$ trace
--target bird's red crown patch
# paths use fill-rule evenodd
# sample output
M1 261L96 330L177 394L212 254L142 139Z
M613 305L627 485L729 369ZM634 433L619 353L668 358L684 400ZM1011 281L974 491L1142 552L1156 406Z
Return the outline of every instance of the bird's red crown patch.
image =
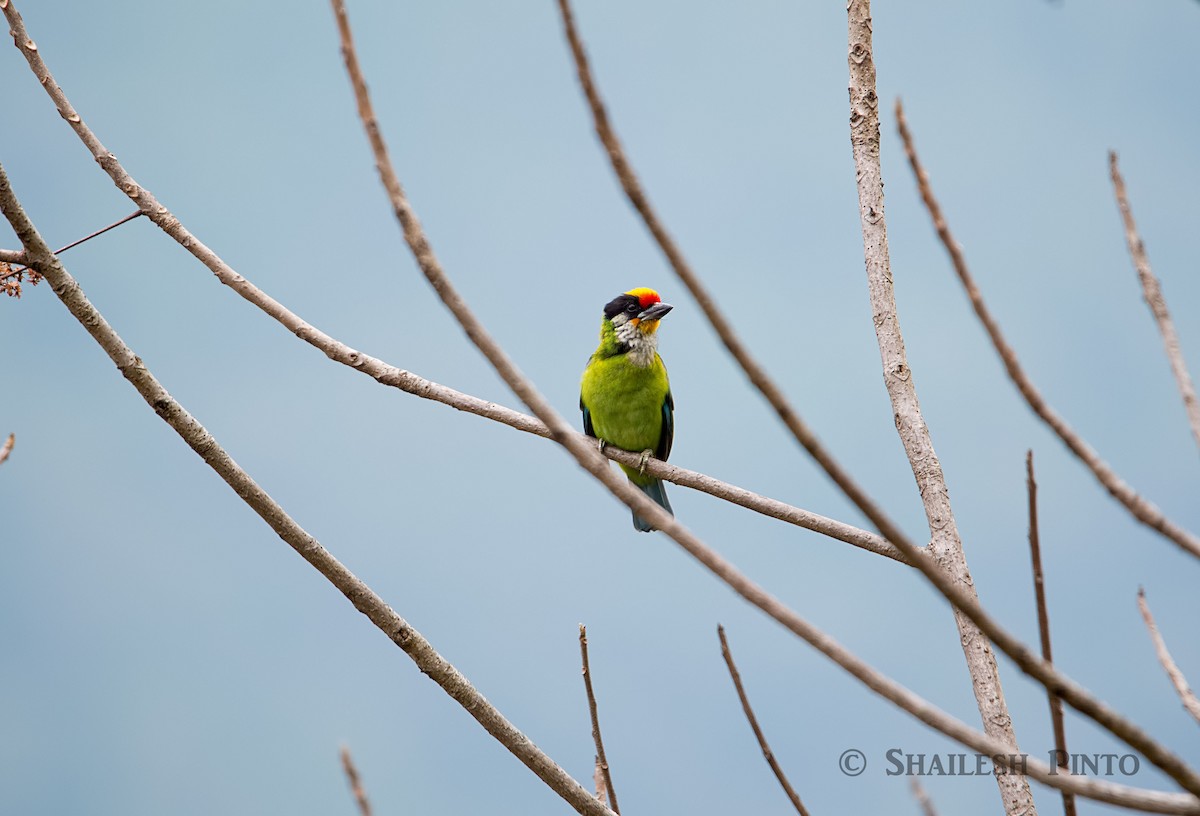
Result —
M656 303L662 302L659 294L653 289L643 287L639 287L625 292L625 294L637 297L642 308L644 309Z

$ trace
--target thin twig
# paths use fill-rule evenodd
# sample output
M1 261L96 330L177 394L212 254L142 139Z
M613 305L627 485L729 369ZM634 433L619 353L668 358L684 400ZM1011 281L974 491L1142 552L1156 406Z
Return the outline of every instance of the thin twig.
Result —
M729 648L723 626L719 624L717 629L721 647L721 651L746 717L756 738L765 759L796 811L802 816L809 816L808 812L775 757L755 716L742 682L741 677Z
M0 166L0 207L29 255L32 267L45 277L55 294L115 363L120 372L164 421L288 544L325 577L428 675L507 749L581 814L600 816L611 814L582 786L537 747L478 692L432 645L286 513L229 455L218 442L164 387L89 301L76 281L49 249L15 197L4 170Z
M109 225L97 230L90 234L54 251L56 255L60 254L122 225L145 214L140 209L128 215Z
M585 625L579 624L579 640L582 663L582 671L592 728L592 735L595 746L597 765L608 794L608 800L611 804L611 808L616 814L620 812L602 739L598 714L598 709L591 678L586 630Z
M1159 660L1176 690L1184 708L1200 723L1200 700L1192 690L1186 678L1173 659L1150 611L1143 588L1139 587L1137 599L1140 610L1153 643Z
M795 438L838 487L863 513L886 539L893 541L905 535L900 529L837 461L790 404L782 390L746 348L717 304L658 217L639 181L611 124L591 71L585 49L577 29L569 0L558 0L566 36L573 56L577 74L591 111L596 132L624 191L675 272L690 292L731 355L778 415Z
M971 275L960 247L954 239L932 192L928 177L916 154L899 99L896 108L900 134L922 198L940 239L947 251L955 271L978 317L1003 363L1008 375L1030 407L1059 437L1064 444L1089 468L1101 485L1139 521L1167 538L1192 555L1200 557L1200 538L1169 520L1159 509L1124 482L1087 442L1069 426L1065 419L1050 407L1022 368L1012 348L1008 345Z
M910 784L913 794L921 808L924 816L938 816L933 803L923 786L921 785L917 776L910 777Z
M358 807L361 816L372 816L372 810L364 788L361 783L360 777L354 764L348 747L343 746L340 751L341 762L350 787Z
M921 409L901 330L893 282L884 209L884 192L880 156L880 128L870 1L852 0L847 4L850 128L868 291L885 384L893 410L895 426L903 446L922 501L931 538L928 549L936 563L937 576L952 583L969 604L979 605L952 509L945 477ZM982 632L982 623L958 604L954 616L984 731L1017 750L1018 743L1002 687L995 656ZM1006 814L1037 814L1027 777L1017 774L998 774L996 780Z
M1120 213L1123 221L1127 243L1145 298L1162 336L1167 357L1182 397L1192 433L1196 443L1200 447L1200 403L1182 353L1179 338L1169 314L1160 283L1152 271L1143 241L1138 233L1127 196L1125 184L1118 166L1118 158L1115 151L1109 151L1110 174Z
M1042 567L1037 509L1037 487L1034 471L1032 450L1028 450L1026 460L1029 528L1029 538L1039 631L1043 659L1048 663L1053 663L1048 613L1044 585L1044 576ZM1055 748L1060 768L1066 769L1065 761L1068 756L1066 742L1062 700L1054 690L1047 688L1048 700L1055 742ZM1064 816L1076 816L1075 796L1070 792L1062 791Z
M3 464L10 456L15 444L15 434L10 432L2 448L0 448L0 464Z
M61 254L94 238L120 226L136 218L145 215L142 211L138 210L109 225L97 230L90 234L54 251L55 256ZM14 277L26 271L27 266L0 274L0 282L9 277ZM21 258L15 263L24 263L24 253L17 253ZM4 255L0 254L0 261L8 260Z
M625 505L650 522L745 599L822 652L870 688L931 725L935 722L956 732L954 737L973 747L984 743L999 748L1001 753L1012 750L1013 741L975 732L957 721L951 722L918 697L879 673L831 639L753 581L607 465L591 443L575 434L482 326L444 272L413 209L403 191L380 133L354 49L343 0L331 0L341 39L343 56L378 172L411 251L421 271L468 336L510 388L545 423L553 439ZM894 542L948 600L974 622L1024 670L1043 683L1061 687L1064 699L1139 751L1191 793L1200 793L1200 775L1138 727L1036 656L981 609L976 598L970 596L925 553L902 538ZM1076 778L1058 779L1044 763L1029 763L1029 775L1054 786L1119 796L1112 788L1085 786ZM991 655L985 639L976 638L979 650ZM1130 791L1120 791L1119 798L1129 802Z
M85 125L51 74L31 40L11 0L0 0L0 8L8 21L15 42L39 82L65 119L116 185L137 201L152 221L210 269L218 278L299 336L346 365L361 368L384 384L392 374L407 380L414 393L458 407L445 394L423 394L429 388L450 390L395 368L371 369L377 362L317 331L245 280L181 224L146 188L139 186ZM1003 755L1009 746L965 725L874 669L741 575L719 556L703 547L687 550L740 594L875 692L939 732L981 753ZM1100 780L1058 775L1045 763L1030 761L1028 774L1052 787L1069 789L1080 795L1121 806L1168 814L1200 814L1200 801L1192 796L1137 789ZM1160 756L1161 749L1137 728L1090 697L1079 686L1050 668L1048 675L1029 651L1014 647L1008 652L1022 669L1044 683L1059 684L1078 699L1063 694L1067 701L1102 724L1146 755ZM969 603L938 575L936 568L924 562L921 551L912 546L904 552L923 568L922 572L953 604ZM980 625L998 633L996 637L1012 646L1015 641L1001 629ZM983 619L982 611L972 607L970 614ZM647 507L646 514L653 515L655 505Z

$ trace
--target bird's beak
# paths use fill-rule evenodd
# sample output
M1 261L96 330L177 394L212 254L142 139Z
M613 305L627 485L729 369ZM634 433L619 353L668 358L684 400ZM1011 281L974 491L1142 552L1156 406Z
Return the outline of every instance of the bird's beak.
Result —
M634 319L639 329L647 334L652 334L656 332L661 318L671 311L673 307L669 304L660 302L644 310Z
M665 317L667 312L669 312L675 307L670 304L654 304L637 316L637 326L643 331L650 332L650 335L659 330L659 320Z

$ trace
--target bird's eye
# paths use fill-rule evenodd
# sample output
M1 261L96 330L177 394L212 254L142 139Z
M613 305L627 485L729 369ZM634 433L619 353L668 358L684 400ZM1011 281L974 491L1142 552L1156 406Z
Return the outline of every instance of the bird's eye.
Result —
M631 304L626 308L626 312L632 315L637 315L641 310L639 304Z

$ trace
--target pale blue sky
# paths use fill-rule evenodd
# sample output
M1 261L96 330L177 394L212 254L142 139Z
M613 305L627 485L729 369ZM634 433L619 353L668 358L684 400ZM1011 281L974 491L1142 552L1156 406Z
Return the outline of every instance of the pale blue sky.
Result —
M1200 365L1199 282L1195 257L1200 6L1189 1L1027 3L880 3L874 15L893 272L911 364L983 602L1021 636L1036 639L1025 534L1023 452L1036 450L1055 654L1069 673L1199 765L1200 747L1150 649L1134 600L1143 584L1180 666L1200 683L1198 563L1131 521L1024 406L976 323L924 213L895 134L891 105L900 94L937 193L995 314L1047 399L1136 487L1189 529L1200 528L1197 451L1129 260L1108 179L1106 150L1119 150L1134 210L1194 369ZM662 537L635 534L624 509L550 444L387 388L325 359L233 294L151 225L140 220L63 256L86 292L164 383L287 510L422 632L525 732L580 780L590 780L592 749L578 666L576 624L587 622L610 762L626 813L788 813L742 717L719 654L714 627L723 622L772 745L813 813L917 813L904 779L885 776L885 750L958 750L873 695L728 591ZM351 745L378 813L563 812L565 808L256 518L148 408L44 286L0 304L0 434L17 433L17 450L1 470L5 569L0 570L0 812L28 814L353 813L336 750ZM350 3L364 67L395 163L446 269L492 332L559 409L575 422L579 370L594 344L602 304L623 289L649 284L676 306L660 335L678 406L674 462L855 524L863 521L797 447L724 352L620 193L592 132L551 0L538 3ZM827 444L913 537L924 538L924 515L892 424L867 303L847 121L844 3L581 3L576 12L614 121L663 218L745 339ZM134 175L236 269L311 322L353 346L456 389L517 406L415 270L377 182L324 4L24 3L19 5L43 55L83 116ZM673 486L678 517L770 590L879 668L974 726L979 723L949 610L916 576L888 561ZM0 98L7 115L0 160L48 241L60 246L133 210L61 121L14 48L0 49ZM1040 756L1051 746L1044 695L1002 659L1005 688L1023 748ZM942 813L1000 812L992 780L925 779ZM1070 747L1091 753L1122 749L1068 713ZM847 747L866 752L868 771L851 780L836 769ZM1169 788L1146 764L1131 784ZM1056 795L1035 789L1043 813L1057 810Z

